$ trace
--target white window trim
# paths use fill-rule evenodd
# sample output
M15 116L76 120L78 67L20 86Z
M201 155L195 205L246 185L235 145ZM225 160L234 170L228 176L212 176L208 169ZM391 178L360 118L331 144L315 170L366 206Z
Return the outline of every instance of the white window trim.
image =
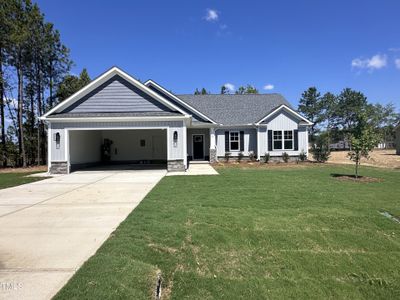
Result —
M294 130L272 130L272 150L275 151L284 151L286 150L290 151L294 151ZM274 144L275 139L274 136L274 132L276 132L277 131L281 131L282 135L282 139L281 140L282 144L282 148L280 149L275 149ZM285 139L284 132L286 131L291 131L292 133L292 140L291 138L292 144L292 148L285 148L285 143L284 145Z
M232 152L240 152L240 131L229 131L229 151ZM238 133L238 149L236 150L231 149L231 133Z

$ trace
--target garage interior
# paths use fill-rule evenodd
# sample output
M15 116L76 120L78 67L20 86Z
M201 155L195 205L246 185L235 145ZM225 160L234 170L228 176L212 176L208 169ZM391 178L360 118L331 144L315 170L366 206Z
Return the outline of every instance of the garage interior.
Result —
M120 129L116 130L69 130L69 154L71 171L75 171L79 169L93 167L99 167L126 168L128 164L133 167L138 166L161 166L166 167L167 157L167 130L159 129L145 129L123 130Z

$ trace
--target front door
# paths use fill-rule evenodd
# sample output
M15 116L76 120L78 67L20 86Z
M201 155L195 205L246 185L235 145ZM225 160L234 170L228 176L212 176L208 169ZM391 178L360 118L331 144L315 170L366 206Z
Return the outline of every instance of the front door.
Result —
M193 159L196 160L204 160L204 135L193 135Z

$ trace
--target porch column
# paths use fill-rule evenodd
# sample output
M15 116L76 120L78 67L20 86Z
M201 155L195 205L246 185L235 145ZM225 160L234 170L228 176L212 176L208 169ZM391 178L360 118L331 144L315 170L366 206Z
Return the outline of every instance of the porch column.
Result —
M210 163L214 163L217 162L217 156L216 141L215 128L211 128L209 129L210 137L210 148L209 153L210 151L210 157L209 159Z
M261 154L260 151L261 153L260 146L261 146L260 143L260 128L258 125L257 130L257 160L260 161Z
M185 121L183 121L183 153L184 157L183 157L185 169L189 168L188 167L187 160L187 154L188 156L187 149L187 127Z

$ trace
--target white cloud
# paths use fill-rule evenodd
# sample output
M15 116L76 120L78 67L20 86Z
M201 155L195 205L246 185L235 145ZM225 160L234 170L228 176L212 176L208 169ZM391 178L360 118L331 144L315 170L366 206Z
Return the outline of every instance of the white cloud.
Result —
M229 27L225 24L221 24L223 25L220 25L220 29L223 30L225 30Z
M396 58L395 61L395 65L397 69L400 69L400 58Z
M224 86L225 87L229 90L229 92L233 93L235 90L235 85L231 83L225 83Z
M219 15L217 11L213 9L207 9L207 14L206 12L205 20L211 22L217 21L219 17Z
M263 89L266 90L270 90L274 89L274 85L270 84L268 84L264 86Z
M351 65L353 68L363 69L367 69L370 71L372 71L376 69L380 69L387 66L387 55L383 55L377 54L369 58L364 59L360 58L357 58L352 60Z

